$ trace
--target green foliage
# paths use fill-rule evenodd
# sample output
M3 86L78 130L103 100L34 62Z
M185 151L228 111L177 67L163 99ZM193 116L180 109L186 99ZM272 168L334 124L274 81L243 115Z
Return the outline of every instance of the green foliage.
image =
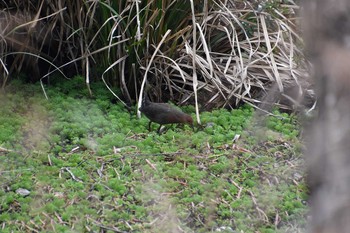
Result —
M158 222L150 223L161 216L171 225L178 226L188 231L210 232L226 225L237 231L250 232L254 230L269 232L276 230L275 217L278 212L283 225L292 222L299 226L304 227L307 208L304 203L308 196L308 190L303 178L294 182L296 173L303 175L302 145L297 138L299 130L294 117L274 111L275 117L270 117L265 120L270 133L263 139L254 127L254 109L246 105L231 111L223 109L200 113L204 128L194 132L188 127L167 126L167 130L161 135L147 129L148 121L144 116L140 119L128 113L121 105L112 103L103 91L98 91L102 95L90 98L74 83L49 86L49 102L36 93L27 84L26 93L6 94L7 102L0 115L7 122L3 127L8 128L12 136L7 135L1 145L14 151L0 157L0 171L4 181L0 190L0 224L4 226L3 232L20 231L21 226L18 221L25 222L30 227L39 231L52 231L44 228L50 225L51 220L59 217L62 221L53 226L57 232L70 232L73 225L76 231L83 231L89 228L96 232L101 229L92 221L98 221L109 227L115 227L122 231L130 231L130 227L137 232L154 232L165 227ZM17 188L24 188L30 191L29 196L23 197L16 193ZM43 147L31 138L39 135L39 141L46 141L49 146ZM188 112L193 115L193 107L187 107ZM20 84L16 84L18 90L24 89ZM293 161L294 167L289 167L289 160ZM242 136L237 140L233 141L237 134ZM36 133L28 134L28 129Z
M292 139L298 136L299 132L298 128L299 126L295 117L291 116L290 116L286 113L280 113L277 109L273 111L274 116L269 117L267 120L267 124L268 128L284 134L287 138Z

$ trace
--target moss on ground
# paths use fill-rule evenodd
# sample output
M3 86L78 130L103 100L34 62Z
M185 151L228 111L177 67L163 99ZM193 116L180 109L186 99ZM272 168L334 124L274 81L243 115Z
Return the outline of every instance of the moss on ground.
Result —
M45 99L39 85L26 85L13 81L0 96L0 176L0 220L1 232L176 232L180 230L187 232L208 232L212 231L231 232L304 232L308 208L305 203L308 191L304 179L304 161L302 155L302 144L299 138L299 127L295 117L275 111L275 116L262 118L256 114L252 107L246 106L230 111L224 109L200 113L204 129L194 132L187 125L182 128L171 126L162 136L156 133L156 124L151 132L147 131L148 121L145 117L139 119L113 100L109 92L100 84L91 87L96 95L89 99L87 91L81 88L81 79L53 84L46 89L50 100ZM26 196L15 193L20 188L29 190L30 194ZM193 115L193 107L182 108Z

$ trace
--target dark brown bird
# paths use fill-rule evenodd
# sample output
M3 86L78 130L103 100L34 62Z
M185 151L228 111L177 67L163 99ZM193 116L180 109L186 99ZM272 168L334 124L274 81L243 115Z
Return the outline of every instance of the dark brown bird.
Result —
M160 133L161 126L166 124L181 123L189 124L192 128L193 130L193 120L191 116L177 109L166 103L155 103L150 101L146 95L145 96L142 102L142 106L139 109L142 113L146 115L146 117L150 120L149 125L149 130L151 130L151 123L154 122L160 124L159 128L158 128L157 132Z

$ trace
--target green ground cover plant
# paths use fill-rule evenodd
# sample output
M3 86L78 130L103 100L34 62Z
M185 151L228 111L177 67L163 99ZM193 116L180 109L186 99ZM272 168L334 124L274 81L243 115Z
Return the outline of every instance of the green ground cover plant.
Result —
M0 94L0 232L209 232L213 231L228 232L304 232L308 210L307 202L308 192L304 178L304 163L299 125L296 117L274 110L273 116L261 117L251 106L245 105L235 110L220 109L201 113L202 127L194 132L189 126L167 126L167 131L158 136L155 123L151 132L147 130L148 120L143 116L140 120L136 116L136 107L130 113L112 97L103 84L96 83L91 85L95 96L90 97L88 90L81 88L81 76L69 81L53 83L45 89L50 100L45 99L39 85L30 85L14 80ZM181 107L187 113L195 115L194 106ZM29 194L21 194L20 189L29 190Z

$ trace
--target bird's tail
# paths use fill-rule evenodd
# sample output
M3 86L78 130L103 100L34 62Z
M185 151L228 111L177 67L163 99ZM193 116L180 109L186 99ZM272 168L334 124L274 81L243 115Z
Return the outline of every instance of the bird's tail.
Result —
M145 92L143 98L142 102L142 106L148 106L151 102L149 98Z

